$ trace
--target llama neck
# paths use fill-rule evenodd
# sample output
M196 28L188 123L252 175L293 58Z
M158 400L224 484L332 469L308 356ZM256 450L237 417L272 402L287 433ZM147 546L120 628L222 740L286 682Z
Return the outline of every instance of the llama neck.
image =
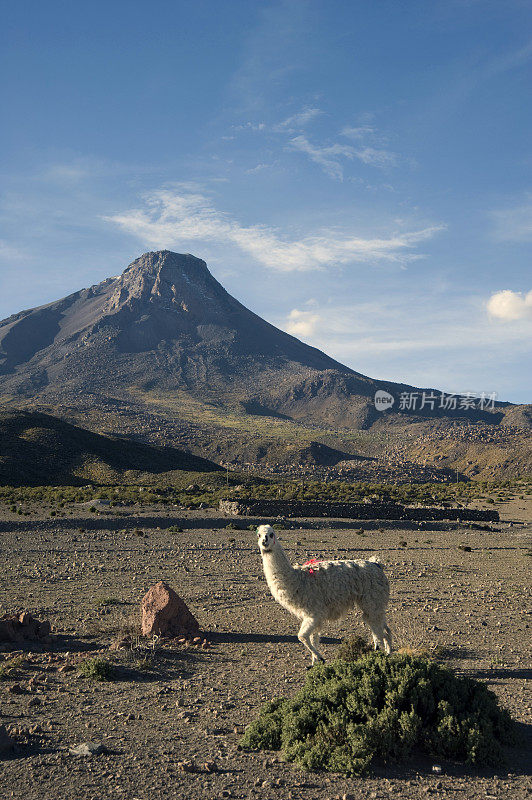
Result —
M268 584L271 590L273 585L277 586L280 580L285 583L294 577L295 571L287 557L285 551L278 543L273 551L262 554L263 566L265 576Z

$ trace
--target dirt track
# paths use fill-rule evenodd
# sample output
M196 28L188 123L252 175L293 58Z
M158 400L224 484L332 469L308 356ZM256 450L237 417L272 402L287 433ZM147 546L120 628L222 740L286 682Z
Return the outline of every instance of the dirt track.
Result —
M0 722L16 733L18 754L0 762L0 797L34 800L119 797L142 800L193 797L332 798L346 793L356 798L402 797L524 798L532 789L527 751L532 752L531 663L530 527L521 524L532 516L522 500L504 508L505 521L491 532L431 524L389 529L365 521L363 536L344 522L300 521L302 529L280 532L292 561L321 556L360 557L376 552L385 560L392 588L390 620L398 647L438 647L444 659L458 669L486 681L521 724L524 745L508 753L508 768L499 772L474 770L442 761L442 775L431 774L435 760L421 759L407 766L381 765L370 779L346 779L335 775L305 774L277 761L276 754L249 754L236 750L240 733L266 698L295 692L304 678L308 659L295 636L295 621L269 597L252 531L226 530L218 514L192 512L178 519L154 509L121 509L121 516L90 518L78 508L62 520L35 515L23 519L7 512L0 522L0 604L3 611L25 608L56 625L58 637L44 652L26 649L17 671L0 682ZM211 644L208 648L153 642L153 654L144 649L108 652L118 630L130 625L144 591L159 579L166 579L189 604ZM78 676L77 663L99 651L120 663L118 681L97 683ZM330 659L341 636L355 632L368 636L355 613L329 631L323 649ZM69 747L90 740L103 741L109 753L86 757L69 755ZM184 526L184 532L167 532L171 524Z

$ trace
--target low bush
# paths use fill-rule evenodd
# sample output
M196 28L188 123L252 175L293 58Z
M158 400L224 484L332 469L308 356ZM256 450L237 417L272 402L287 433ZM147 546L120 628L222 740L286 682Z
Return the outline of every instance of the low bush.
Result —
M477 764L499 764L502 760L502 744L513 742L513 724L508 712L499 708L496 697L483 683L457 675L447 667L418 656L375 652L364 655L355 661L338 660L329 665L317 665L309 673L303 686L293 699L278 698L264 706L257 720L248 727L240 743L242 748L252 750L281 750L284 759L310 770L327 770L348 775L360 775L367 771L375 759L406 759L414 750L435 756L461 760Z
M8 680L13 677L16 673L19 667L21 667L25 660L23 655L16 655L18 656L8 657L7 659L0 663L0 680Z
M82 662L79 668L79 674L88 679L96 681L110 681L116 679L116 667L111 662L101 658L95 657L86 660Z

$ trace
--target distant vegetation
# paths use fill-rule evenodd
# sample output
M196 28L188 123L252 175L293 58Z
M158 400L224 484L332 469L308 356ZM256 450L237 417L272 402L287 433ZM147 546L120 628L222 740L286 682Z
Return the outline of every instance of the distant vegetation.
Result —
M309 501L314 500L344 502L360 502L368 499L377 502L420 503L429 505L447 502L455 503L466 502L475 499L497 499L504 500L518 492L532 494L532 482L524 480L506 480L501 482L479 481L450 484L435 483L395 484L384 483L372 484L361 482L353 483L338 481L324 483L316 481L288 481L284 483L276 483L272 482L259 484L249 483L241 491L233 493L240 499L273 499L277 498Z
M524 497L532 494L532 482L523 480L507 480L500 482L476 481L451 484L432 483L420 484L378 484L338 482L297 481L275 482L234 473L197 473L183 472L173 485L148 486L128 485L44 486L26 487L0 486L0 499L13 513L26 514L31 505L49 505L52 516L61 515L66 505L74 503L90 503L87 510L94 514L116 510L122 505L197 507L217 507L219 499L276 499L313 500L337 502L396 502L404 504L464 504L476 499L494 504L516 497Z

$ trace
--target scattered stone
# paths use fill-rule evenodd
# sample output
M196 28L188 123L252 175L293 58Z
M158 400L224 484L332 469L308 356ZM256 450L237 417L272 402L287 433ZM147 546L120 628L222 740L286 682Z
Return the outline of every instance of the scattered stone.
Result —
M14 694L20 695L22 694L26 694L28 690L23 687L19 684L14 684L8 688L8 692Z
M215 761L208 761L204 763L204 770L208 773L214 773L218 771L218 767Z
M107 749L102 742L94 741L89 741L69 748L70 755L85 756L99 755L107 752Z
M33 707L36 706L41 705L42 701L40 698L35 696L29 702L29 707Z
M196 766L194 760L185 760L183 761L178 761L176 767L181 772L196 772Z
M199 635L199 624L188 608L185 603L169 585L163 581L159 582L150 588L144 597L141 604L142 618L141 631L143 635L180 636L189 636L193 637Z

